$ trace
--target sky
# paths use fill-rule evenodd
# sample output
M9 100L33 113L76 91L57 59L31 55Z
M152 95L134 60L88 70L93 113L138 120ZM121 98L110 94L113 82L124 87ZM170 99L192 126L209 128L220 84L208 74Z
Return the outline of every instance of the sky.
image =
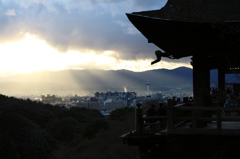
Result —
M0 77L17 74L33 72L45 70L55 71L67 69L92 69L115 70L123 69L138 72L149 70L165 68L172 69L182 66L191 67L189 58L185 58L174 60L164 58L158 63L151 65L151 61L157 59L154 52L160 48L148 42L146 38L137 30L127 18L126 13L141 11L160 9L166 4L167 0L78 0L0 0L0 61Z

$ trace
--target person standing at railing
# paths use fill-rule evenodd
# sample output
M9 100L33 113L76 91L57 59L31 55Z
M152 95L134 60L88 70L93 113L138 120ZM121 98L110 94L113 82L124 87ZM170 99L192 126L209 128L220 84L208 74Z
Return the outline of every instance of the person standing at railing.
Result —
M155 106L156 105L152 104L150 106L146 111L146 116L149 117L156 116L156 111Z
M188 98L188 102L193 102L193 97L191 96Z
M157 109L157 116L166 116L167 114L166 107L165 109L163 103L160 103L158 108Z

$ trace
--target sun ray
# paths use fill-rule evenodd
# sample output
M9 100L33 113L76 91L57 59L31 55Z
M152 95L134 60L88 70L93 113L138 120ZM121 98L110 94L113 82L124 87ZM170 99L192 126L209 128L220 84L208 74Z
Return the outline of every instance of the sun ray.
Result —
M4 74L23 73L27 73L40 71L47 70L55 71L67 69L91 69L114 70L125 69L133 71L138 72L155 69L166 68L173 69L182 66L191 67L190 64L161 61L161 63L156 65L150 65L152 59L148 59L126 60L119 58L120 53L112 50L108 50L101 52L94 50L69 50L64 53L60 53L59 51L52 47L45 41L41 39L36 35L31 34L27 33L23 39L19 41L11 42L7 42L3 44L0 44L0 54L1 58L0 67L0 75Z

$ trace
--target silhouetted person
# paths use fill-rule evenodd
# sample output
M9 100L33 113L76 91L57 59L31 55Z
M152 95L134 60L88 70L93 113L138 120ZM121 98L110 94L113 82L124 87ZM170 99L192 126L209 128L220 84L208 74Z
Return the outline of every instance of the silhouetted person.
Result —
M191 95L188 99L189 102L193 102L193 97Z
M160 103L158 108L157 111L157 116L166 116L167 114L166 109L164 107L163 103Z
M149 105L151 106L146 110L146 116L148 117L152 116L156 116L156 110L154 104Z

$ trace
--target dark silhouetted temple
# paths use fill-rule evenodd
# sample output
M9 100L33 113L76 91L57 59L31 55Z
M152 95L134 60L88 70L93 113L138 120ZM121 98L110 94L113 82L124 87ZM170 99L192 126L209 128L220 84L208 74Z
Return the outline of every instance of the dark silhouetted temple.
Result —
M149 43L153 43L160 48L155 53L157 57L156 61L152 63L161 62L161 57L173 59L179 59L185 57L191 57L191 63L193 67L193 94L194 98L193 102L185 99L183 104L179 105L175 105L172 99L169 99L167 106L167 116L157 116L153 117L156 121L154 130L149 128L148 117L145 117L140 104L136 107L136 123L135 130L121 136L124 143L130 146L139 146L140 159L155 158L169 158L176 157L209 159L216 158L227 158L232 159L240 156L240 106L238 102L239 89L235 89L232 94L228 96L225 86L225 74L238 74L240 66L240 0L169 0L164 7L156 10L128 13L126 14L130 21L147 39ZM218 74L217 89L217 93L213 94L210 84L210 70L217 69ZM231 99L231 103L229 107L224 107L224 103L227 98ZM161 123L159 119L166 118L167 123ZM232 112L226 116L225 112Z

